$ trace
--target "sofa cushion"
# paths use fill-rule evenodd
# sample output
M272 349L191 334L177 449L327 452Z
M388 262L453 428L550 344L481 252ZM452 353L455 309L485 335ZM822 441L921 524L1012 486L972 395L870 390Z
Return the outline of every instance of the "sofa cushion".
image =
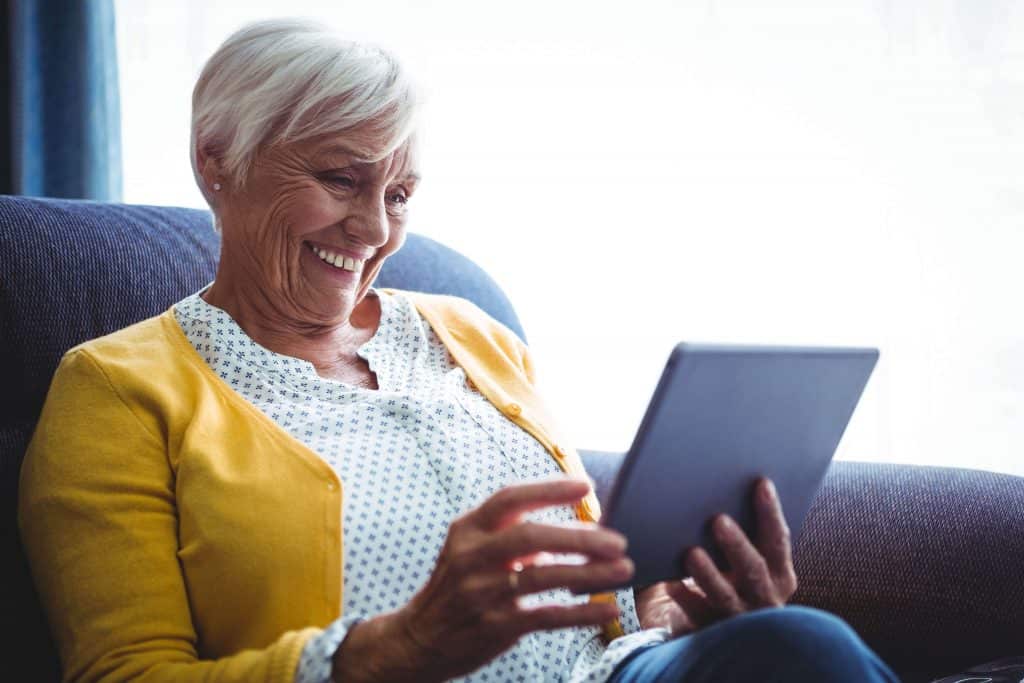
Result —
M1024 477L967 469L872 463L835 462L817 497L794 550L801 585L794 599L841 615L900 673L906 683L930 680L990 660L1024 652Z

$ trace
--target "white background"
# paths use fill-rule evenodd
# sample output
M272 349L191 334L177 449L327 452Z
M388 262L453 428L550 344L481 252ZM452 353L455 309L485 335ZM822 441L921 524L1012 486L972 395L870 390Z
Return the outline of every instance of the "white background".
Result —
M427 92L421 187L413 202L410 228L462 250L496 278L517 308L538 361L546 397L580 448L627 449L668 352L676 341L867 345L881 348L881 360L839 449L841 458L974 467L1024 474L1024 275L1024 4L1006 0L864 0L633 2L269 2L118 0L126 202L204 206L191 178L187 147L191 88L206 56L246 20L288 15L319 18L347 35L382 43L400 55Z

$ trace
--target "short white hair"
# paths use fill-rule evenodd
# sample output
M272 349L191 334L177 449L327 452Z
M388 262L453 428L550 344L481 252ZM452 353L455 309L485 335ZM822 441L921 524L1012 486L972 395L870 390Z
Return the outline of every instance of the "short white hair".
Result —
M225 180L238 188L242 186L259 151L280 143L295 142L327 134L342 134L352 131L368 132L378 143L374 149L352 150L370 162L386 156L408 142L412 132L418 99L412 82L395 57L380 47L343 40L316 22L280 18L249 24L231 35L207 61L193 90L190 153L195 179L210 205L212 197L200 174L196 157L200 150L217 158Z

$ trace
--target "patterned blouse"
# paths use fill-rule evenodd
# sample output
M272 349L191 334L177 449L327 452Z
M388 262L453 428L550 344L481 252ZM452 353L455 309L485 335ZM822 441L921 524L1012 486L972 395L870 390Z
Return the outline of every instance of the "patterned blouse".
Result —
M543 446L475 391L437 336L406 297L370 290L368 295L380 298L381 318L378 330L357 352L377 377L378 391L320 377L311 363L270 351L254 342L226 312L207 303L196 293L174 307L175 317L194 348L219 377L296 439L321 456L343 480L343 616L306 644L296 674L296 683L329 683L333 655L350 626L363 619L401 607L425 584L437 560L451 521L506 485L561 474L560 468ZM640 630L631 589L616 592L625 634L606 647L597 626L535 632L522 637L516 645L460 681L604 681L628 653L667 640L665 629ZM562 589L521 597L522 604L568 604L587 600ZM530 512L528 520L557 524L576 520L570 505Z

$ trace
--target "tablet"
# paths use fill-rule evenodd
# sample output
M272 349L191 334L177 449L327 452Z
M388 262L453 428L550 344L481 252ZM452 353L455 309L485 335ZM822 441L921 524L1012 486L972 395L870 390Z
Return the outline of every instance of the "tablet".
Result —
M681 564L686 550L700 544L723 570L728 568L710 533L709 521L719 513L729 514L755 539L752 493L756 482L762 475L773 479L794 540L880 354L876 348L733 346L681 343L673 350L607 501L601 523L624 534L637 571L628 585L642 585L687 575Z

